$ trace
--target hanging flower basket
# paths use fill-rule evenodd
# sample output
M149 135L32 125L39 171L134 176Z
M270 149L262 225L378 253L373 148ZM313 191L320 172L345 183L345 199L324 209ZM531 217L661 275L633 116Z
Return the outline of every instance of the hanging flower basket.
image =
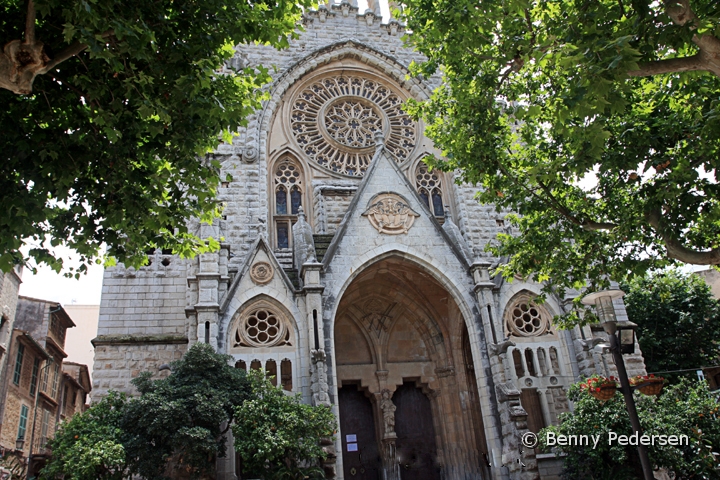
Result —
M665 379L662 377L655 377L653 374L645 376L639 375L631 378L630 381L631 385L636 386L641 393L645 395L659 395L664 387Z
M581 386L582 389L586 391L595 398L601 401L605 401L610 400L614 396L617 389L617 382L614 376L607 378L595 375L586 380Z

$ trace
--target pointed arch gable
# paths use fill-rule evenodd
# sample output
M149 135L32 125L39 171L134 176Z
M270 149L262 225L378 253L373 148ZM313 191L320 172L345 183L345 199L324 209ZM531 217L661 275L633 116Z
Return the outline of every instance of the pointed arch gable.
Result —
M302 338L303 329L299 328L299 321L285 305L270 295L262 293L250 297L237 308L228 323L228 337L225 343L225 353L232 356L236 368L264 369L271 378L274 385L281 384L284 391L302 391L301 373L308 366L299 352L303 351Z
M472 289L472 280L464 269L452 273L444 271L437 267L433 259L428 258L413 247L403 244L387 244L376 248L354 259L352 265L349 269L349 275L342 281L332 281L333 291L329 294L330 298L341 299L355 278L368 268L380 261L392 257L398 257L413 264L433 277L451 295L461 312L470 334L474 335L481 334L484 338L484 332L478 330L473 320L479 317L476 302L470 293ZM339 305L339 301L332 304L331 321L333 323ZM451 278L464 278L469 283L464 286ZM329 327L334 329L334 324Z

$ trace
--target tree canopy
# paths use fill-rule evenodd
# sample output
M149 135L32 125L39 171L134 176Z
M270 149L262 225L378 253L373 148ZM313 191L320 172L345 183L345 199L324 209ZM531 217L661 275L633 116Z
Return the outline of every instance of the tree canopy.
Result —
M720 335L720 302L713 297L709 287L704 280L696 275L673 272L666 272L643 278L637 278L622 287L628 294L624 298L629 319L638 324L637 336L648 372L662 372L686 369L699 369L700 367L716 365L720 356L720 344L716 341ZM662 373L666 377L673 376ZM688 372L694 376L695 372Z
M219 164L206 155L216 147L223 131L227 140L262 99L260 87L271 79L266 69L239 66L226 62L235 54L234 45L259 42L282 48L295 33L302 7L310 4L309 0L292 1L182 0L141 1L137 0L4 0L0 8L0 96L0 203L4 206L0 212L0 267L7 272L13 265L27 260L20 251L24 243L31 245L28 256L59 271L63 264L48 247L64 243L80 255L82 273L106 243L108 256L135 266L144 262L147 248L165 248L184 255L214 247L219 239L200 239L187 226L192 217L208 222L219 216L220 207L214 196L219 185Z
M427 133L444 154L430 163L444 170L460 170L460 180L481 185L478 200L515 213L508 216L515 231L501 235L491 252L511 259L499 270L507 276L517 274L551 281L561 291L568 287L602 286L673 263L720 264L720 210L717 168L720 161L720 6L715 0L552 0L407 0L404 14L412 34L408 39L428 60L414 67L415 74L425 76L441 72L445 81L428 102L412 102L410 111L427 122Z
M227 455L226 436L238 407L250 397L251 391L244 371L229 364L233 359L229 356L215 353L210 344L196 343L188 351L182 359L170 365L172 373L168 378L150 381L151 372L145 372L132 382L141 393L140 397L129 402L125 414L124 427L127 437L125 445L128 456L132 460L130 472L139 474L145 478L162 478L168 468L168 460L174 468L183 468L195 477L202 477L214 471L216 457Z

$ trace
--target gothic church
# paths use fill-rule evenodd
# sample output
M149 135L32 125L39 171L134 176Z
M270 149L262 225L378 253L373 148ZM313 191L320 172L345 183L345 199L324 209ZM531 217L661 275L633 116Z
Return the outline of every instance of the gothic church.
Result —
M105 271L95 360L93 393L103 396L110 389L132 392L130 380L144 370L157 372L158 366L178 358L195 342L209 342L217 351L231 355L238 369L265 369L285 391L299 393L305 403L331 405L340 425L326 471L342 480L523 479L558 478L558 459L521 446L521 434L558 422L558 415L572 408L565 391L581 374L606 373L607 365L594 347L600 334L588 328L559 331L549 321L565 307L565 299L550 298L543 304L533 302L541 286L518 279L510 283L490 275L495 260L483 250L505 227L503 214L473 200L474 186L456 184L453 175L427 169L422 158L437 151L424 135L424 127L401 110L405 99L426 99L440 78L423 81L409 77L408 65L419 56L403 44L404 26L393 19L384 22L375 4L361 14L356 4L343 0L306 13L302 35L284 52L257 45L238 47L235 66L276 65L269 99L231 144L221 144L215 155L232 180L222 184L223 218L214 225L197 224L197 235L222 239L221 250L186 261L157 250L148 266L136 270L119 265ZM217 479L242 478L235 457L218 460ZM627 358L630 375L645 370L640 355Z

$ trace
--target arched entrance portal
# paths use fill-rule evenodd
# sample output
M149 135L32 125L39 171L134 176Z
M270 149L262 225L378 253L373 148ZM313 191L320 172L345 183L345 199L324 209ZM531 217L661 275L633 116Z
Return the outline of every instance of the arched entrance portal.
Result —
M338 307L334 330L334 342L339 390L338 395L345 479L430 480L465 478L468 474L485 478L486 448L474 374L465 321L453 297L430 274L414 263L398 257L390 257L377 262L360 273L347 288Z

